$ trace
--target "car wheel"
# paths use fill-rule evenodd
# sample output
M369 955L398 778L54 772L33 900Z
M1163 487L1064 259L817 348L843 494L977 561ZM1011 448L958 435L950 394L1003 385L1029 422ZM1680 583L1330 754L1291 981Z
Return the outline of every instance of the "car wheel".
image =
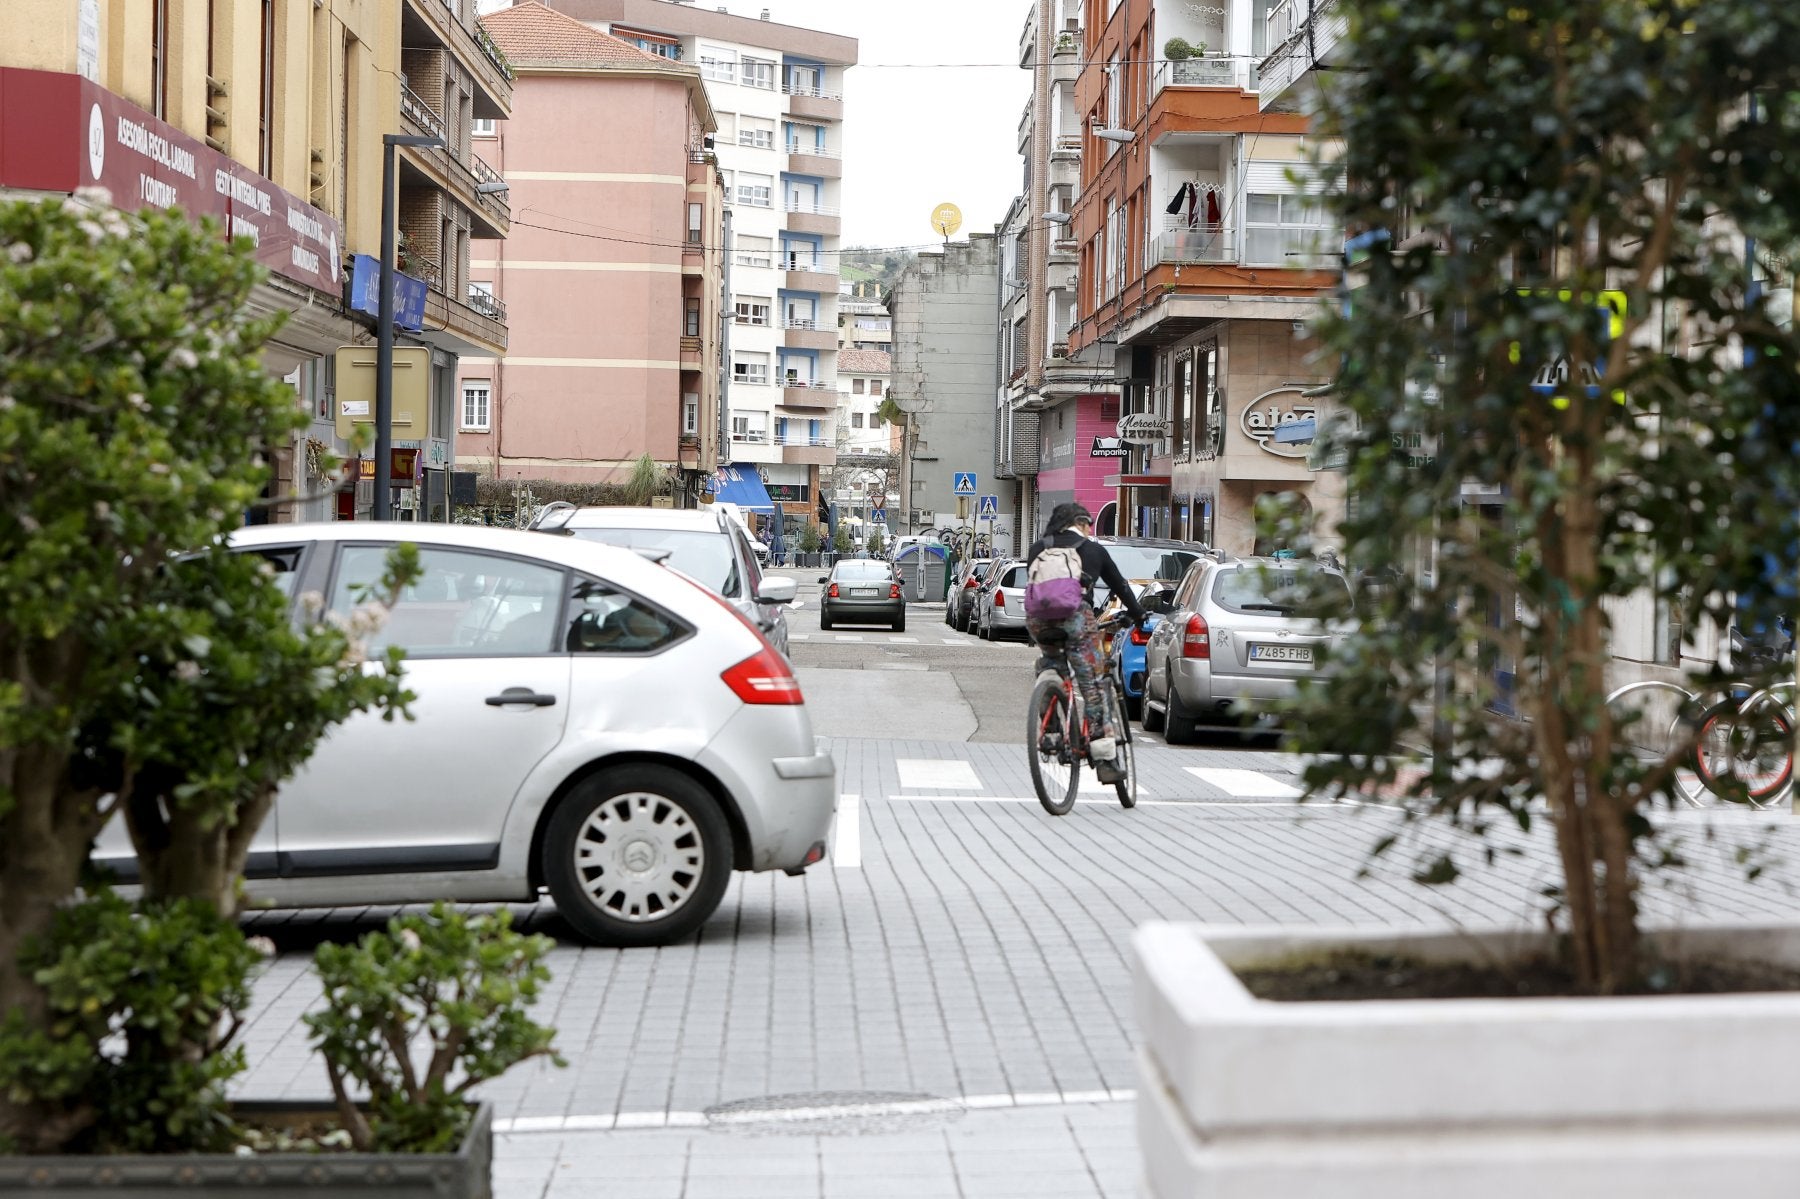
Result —
M1133 697L1125 689L1122 680L1118 680L1118 691L1122 699L1127 719L1142 721L1145 709L1142 696Z
M821 610L820 619L820 627L822 631L831 631L833 627L832 619Z
M992 641L992 626L985 620L979 623L977 630L977 634L980 639Z
M952 608L947 605L945 612L944 623L952 628L956 627Z
M1166 680L1167 691L1165 729L1165 738L1168 743L1173 744L1189 742L1195 738L1196 722L1194 717L1185 710L1171 679Z
M723 897L733 866L730 830L715 800L693 779L667 767L636 765L600 773L579 784L555 811L546 830L542 852L543 875L559 912L582 937L598 945L626 947L668 944L690 935L714 912Z
M892 624L892 631L899 633L905 632L906 626L906 620L904 615L903 615Z

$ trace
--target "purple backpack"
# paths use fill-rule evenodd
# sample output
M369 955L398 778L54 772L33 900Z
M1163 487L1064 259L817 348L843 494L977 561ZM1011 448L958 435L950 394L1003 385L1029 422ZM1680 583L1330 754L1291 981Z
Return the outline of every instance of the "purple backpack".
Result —
M1081 559L1075 547L1052 547L1045 548L1032 562L1028 569L1024 603L1027 617L1034 620L1055 621L1067 619L1079 613L1084 596Z

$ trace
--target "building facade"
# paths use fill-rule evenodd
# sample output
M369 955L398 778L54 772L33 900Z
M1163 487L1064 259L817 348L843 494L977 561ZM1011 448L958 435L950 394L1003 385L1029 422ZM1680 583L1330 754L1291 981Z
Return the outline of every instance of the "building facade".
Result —
M480 178L465 135L471 120L505 118L511 93L504 62L484 44L471 0L407 0L392 6L333 0L304 5L262 0L13 0L0 13L0 194L59 192L104 186L118 208L177 207L255 240L268 276L251 295L252 312L287 314L264 356L270 371L291 380L313 423L292 445L268 447L275 472L270 495L288 499L255 518L320 519L368 513L371 483L337 495L317 467L323 453L344 452L350 427L371 417L340 412L336 363L342 347L373 357L374 285L358 288L380 248L383 132L447 131L446 149L403 154L401 224L428 208L442 225L415 224L419 257L443 264L429 283L419 280L423 329L402 339L423 353L419 404L394 428L399 507L418 516L446 516L456 355L504 348L505 322L471 305L457 284L469 237L502 238L508 226L504 196L476 194Z
M506 356L463 360L458 465L496 478L585 483L622 482L643 454L678 471L677 504L697 505L719 466L724 194L716 159L707 145L717 125L698 68L641 50L536 2L491 12L486 25L517 75L512 117L480 143L506 173L515 205L534 214L505 245L471 261L471 284L504 305L516 329Z
M999 240L995 234L974 234L969 240L919 255L902 273L887 298L894 322L892 397L905 416L900 495L906 511L890 513L890 522L900 534L945 527L992 529L997 544L1018 545L1011 495L999 493L989 471L994 424L994 383L998 368L994 330L999 301ZM980 499L992 495L999 500L992 525L980 520ZM958 496L957 476L970 476L973 493Z
M1282 493L1310 511L1324 540L1343 512L1341 474L1311 469L1306 450L1278 437L1279 427L1313 414L1330 367L1316 361L1305 323L1336 282L1341 237L1320 203L1305 115L1259 108L1260 64L1266 43L1269 0L1225 0L1219 7L1164 0L1086 0L1082 31L1085 64L1074 95L1082 140L1082 179L1071 222L1079 252L1079 318L1068 339L1073 354L1109 356L1120 386L1121 456L1105 484L1118 498L1117 532L1193 539L1242 553L1275 549L1256 540L1255 513Z
M816 519L821 475L836 459L838 407L837 314L842 164L845 134L843 76L858 58L855 39L757 19L672 0L551 0L551 7L655 54L699 66L718 121L716 146L730 213L728 376L722 405L729 462L741 477L760 477L789 537L797 538L800 525Z

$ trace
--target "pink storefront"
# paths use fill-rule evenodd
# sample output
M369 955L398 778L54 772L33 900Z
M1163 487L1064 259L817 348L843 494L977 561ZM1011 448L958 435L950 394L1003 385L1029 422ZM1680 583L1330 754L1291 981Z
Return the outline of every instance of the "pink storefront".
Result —
M1098 532L1110 532L1112 510L1117 493L1105 484L1106 477L1118 472L1125 453L1116 436L1119 400L1114 396L1083 395L1067 401L1043 413L1040 469L1037 480L1039 518L1047 517L1054 505L1072 500L1082 503L1096 516ZM1034 538L1042 529L1032 531Z

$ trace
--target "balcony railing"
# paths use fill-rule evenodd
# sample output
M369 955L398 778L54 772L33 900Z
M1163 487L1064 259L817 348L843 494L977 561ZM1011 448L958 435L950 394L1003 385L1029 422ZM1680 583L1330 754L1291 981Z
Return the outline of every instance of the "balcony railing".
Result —
M441 138L445 138L445 127L441 119L434 113L426 102L403 83L402 87L401 104L403 114L432 135Z
M811 318L786 318L781 321L781 328L788 329L815 330L834 327L821 324L818 320Z
M490 166L477 156L471 155L469 165L473 174L479 182L488 183L504 183L503 177Z
M756 444L768 444L770 439L767 430L761 429L745 429L741 430L734 427L731 434L731 440L734 442Z
M837 159L842 158L840 152L826 148L805 145L796 141L789 141L786 146L786 151L791 154L797 154L830 159Z
M1199 58L1165 62L1158 67L1152 92L1159 92L1169 86L1189 86L1222 87L1240 86L1237 60L1226 58Z
M821 86L805 87L796 86L790 83L784 83L781 89L783 94L791 96L801 96L820 99L842 101L842 94L828 91Z
M801 272L818 273L824 270L819 260L805 258L793 255L783 255L780 261L781 269L791 272Z
M489 292L471 284L468 289L468 305L481 314L502 323L506 322L506 308L503 302Z
M822 433L818 435L790 431L777 436L776 443L784 447L803 447L814 448L835 446L836 442L835 434Z
M785 212L835 217L842 215L837 207L828 206L805 200L789 197L785 204Z
M504 54L494 42L482 24L477 20L474 27L475 39L486 56L510 83L515 81L516 77Z
M790 377L783 380L781 385L787 389L804 389L824 391L829 390L833 391L837 390L837 383L818 380L805 380L794 377Z
M1185 264L1189 263L1234 264L1238 261L1232 230L1222 225L1202 223L1191 225L1174 217L1156 237L1155 261L1161 263Z

